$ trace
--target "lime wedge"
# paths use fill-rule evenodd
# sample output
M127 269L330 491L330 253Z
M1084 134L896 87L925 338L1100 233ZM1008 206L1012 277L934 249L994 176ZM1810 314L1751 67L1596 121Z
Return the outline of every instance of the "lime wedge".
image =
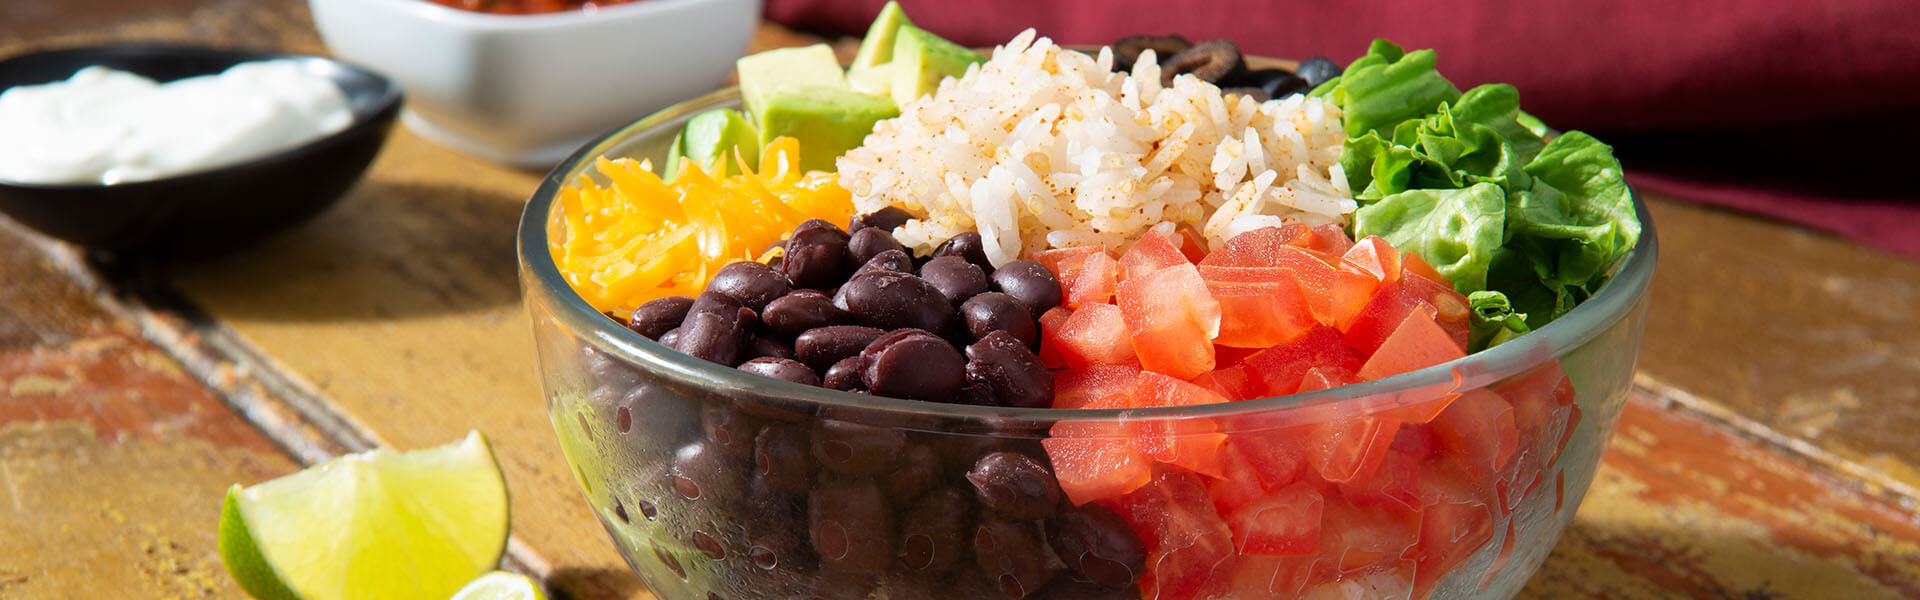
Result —
M403 599L446 598L498 564L508 538L508 498L502 473L486 438L472 431L464 440L440 447L402 453L378 450L343 456L290 475L246 488L234 485L226 496L219 528L221 556L228 571L247 592L263 600Z
M546 600L546 596L535 582L522 575L501 571L495 571L480 577L462 588L453 596L452 600Z

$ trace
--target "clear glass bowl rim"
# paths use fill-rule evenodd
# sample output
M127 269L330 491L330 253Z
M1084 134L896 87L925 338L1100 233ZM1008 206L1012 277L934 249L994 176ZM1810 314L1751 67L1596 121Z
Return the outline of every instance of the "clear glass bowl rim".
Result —
M740 99L737 88L728 87L666 108L585 144L548 173L525 205L518 228L516 247L524 291L545 305L562 328L611 356L648 370L667 381L747 399L766 399L794 406L846 409L908 417L1033 422L1217 418L1259 414L1312 404L1379 398L1448 384L1453 391L1484 387L1576 350L1627 316L1645 295L1652 279L1658 252L1657 234L1645 202L1635 195L1635 208L1643 227L1636 247L1614 267L1614 276L1592 297L1549 325L1502 345L1449 362L1390 377L1309 393L1206 405L1124 409L1087 409L1017 408L945 404L862 395L761 377L677 352L621 326L587 304L562 277L549 252L547 231L551 206L560 189L584 173L597 158L678 118L713 108L736 107Z

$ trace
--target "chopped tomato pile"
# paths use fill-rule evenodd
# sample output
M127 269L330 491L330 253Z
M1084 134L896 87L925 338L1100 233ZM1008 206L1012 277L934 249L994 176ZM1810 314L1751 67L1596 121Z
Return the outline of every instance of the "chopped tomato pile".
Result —
M1102 503L1127 520L1149 552L1140 584L1144 599L1264 598L1326 593L1341 597L1426 597L1449 570L1492 544L1497 572L1512 550L1514 512L1523 499L1551 493L1556 512L1564 489L1555 461L1579 419L1571 385L1556 363L1491 388L1418 390L1386 398L1319 403L1237 417L1060 422L1044 443L1062 488L1074 504ZM1310 228L1295 225L1244 232L1210 253L1188 236L1147 235L1118 257L1099 247L1050 250L1031 257L1056 272L1065 301L1042 317L1041 357L1055 372L1055 408L1120 409L1209 404L1310 392L1403 373L1465 356L1468 330L1468 304L1433 267L1374 236L1354 243L1337 227Z

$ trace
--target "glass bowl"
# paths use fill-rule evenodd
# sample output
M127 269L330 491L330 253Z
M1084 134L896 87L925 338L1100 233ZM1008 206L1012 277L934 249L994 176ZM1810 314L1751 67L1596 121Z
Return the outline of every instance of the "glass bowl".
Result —
M1545 559L1586 492L1627 395L1640 343L1658 244L1647 211L1639 206L1644 235L1604 288L1562 319L1516 340L1463 359L1383 379L1306 394L1212 405L1126 410L1019 409L939 404L857 395L759 377L681 354L638 335L593 309L566 285L549 253L550 209L559 188L589 173L596 157L659 158L687 119L705 109L739 106L737 91L725 90L666 109L582 148L548 175L525 208L519 231L520 275L534 332L549 417L585 498L629 564L657 596L669 600L764 598L1510 598ZM1230 446L1239 452L1177 452Z

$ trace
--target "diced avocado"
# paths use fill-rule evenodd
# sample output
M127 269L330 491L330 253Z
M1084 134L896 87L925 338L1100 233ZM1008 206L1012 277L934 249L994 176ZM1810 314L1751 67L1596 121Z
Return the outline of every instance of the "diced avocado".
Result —
M897 116L899 110L890 99L857 93L845 87L819 86L797 86L776 90L757 108L757 119L763 144L781 136L794 137L800 141L800 167L804 170L833 171L838 156L860 145L877 121Z
M853 69L848 72L848 81L852 89L859 93L882 97L890 97L893 63L886 63L864 69Z
M771 50L743 57L736 62L743 101L756 124L762 122L761 115L768 105L768 100L775 92L798 87L818 87L851 91L844 73L830 47L824 43L811 46Z
M970 65L984 61L983 57L971 50L953 43L912 25L904 25L898 30L893 51L891 94L895 102L902 105L934 92L944 78L962 76Z
M897 2L889 1L882 9L871 24L851 66L850 72L857 72L882 65L892 60L897 30L903 27L912 25Z
M670 149L669 157L685 156L711 172L717 163L724 161L729 171L737 169L733 162L733 153L737 151L741 160L750 166L757 165L762 144L756 129L740 112L729 109L717 109L704 112L690 119ZM663 176L670 181L680 172L680 160L670 160Z

